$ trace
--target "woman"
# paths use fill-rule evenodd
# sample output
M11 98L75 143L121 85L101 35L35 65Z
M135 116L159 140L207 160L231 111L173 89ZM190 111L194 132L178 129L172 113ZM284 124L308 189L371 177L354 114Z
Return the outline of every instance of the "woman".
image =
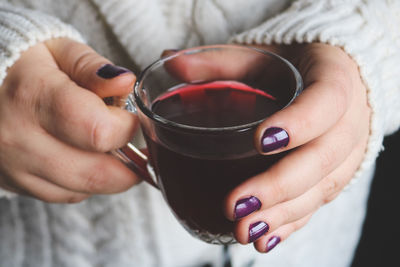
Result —
M293 105L264 121L257 131L258 149L263 154L277 153L297 147L296 151L270 169L236 188L226 197L225 210L228 219L238 219L235 236L240 244L254 243L254 248L238 244L229 248L233 266L349 266L359 237L376 156L381 148L383 136L397 130L400 124L398 63L400 33L398 29L400 5L395 1L347 1L343 0L297 1L260 0L242 1L141 1L137 0L33 1L0 1L0 80L0 185L3 198L0 202L0 266L200 266L206 264L218 266L223 262L223 249L194 240L178 224L168 210L159 193L145 184L133 186L141 180L116 159L104 153L125 144L134 134L136 118L126 112L104 105L103 98L127 95L136 78L126 67L136 73L161 55L164 50L227 42L259 46L276 52L291 60L303 75L305 90ZM254 222L263 222L265 227L258 231L251 228ZM276 132L285 136L283 142L276 142Z

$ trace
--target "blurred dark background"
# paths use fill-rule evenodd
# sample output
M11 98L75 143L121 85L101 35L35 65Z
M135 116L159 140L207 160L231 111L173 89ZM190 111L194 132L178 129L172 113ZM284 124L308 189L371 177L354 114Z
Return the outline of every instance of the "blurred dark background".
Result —
M353 262L352 267L387 266L390 267L400 266L400 221L398 221L400 210L400 177L399 173L400 165L400 131L395 134L385 138L384 145L385 149L380 155L378 159L376 173L373 181L372 188L368 203L368 208L366 221L363 230L363 234L357 249L356 255Z

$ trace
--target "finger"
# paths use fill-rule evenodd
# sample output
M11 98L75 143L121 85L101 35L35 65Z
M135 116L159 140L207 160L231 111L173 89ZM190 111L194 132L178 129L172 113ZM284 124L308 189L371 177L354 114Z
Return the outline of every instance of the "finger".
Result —
M305 216L314 212L323 205L333 200L344 188L353 176L361 162L364 154L367 139L369 135L364 135L360 140L355 148L342 164L305 193L295 198L275 205L269 208L262 208L258 211L251 214L241 219L237 224L235 233L237 240L241 243L245 243L250 241L254 241L254 237L250 237L250 233L254 234L253 227L261 222L265 224L269 232L274 231L282 226L298 220ZM257 232L254 236L266 234L262 232Z
M232 49L231 46L225 46L223 49L212 46L207 46L199 48L194 48L182 51L164 51L162 56L166 57L171 56L165 64L166 70L176 78L185 82L198 82L211 81L216 79L221 80L241 80L247 78L247 80L254 79L256 75L262 72L264 75L269 72L264 71L268 66L272 66L277 61L274 57L269 57L262 53L256 53L248 48L238 49L241 46L237 46ZM201 54L196 52L202 50ZM274 68L277 69L277 63Z
M92 91L102 98L114 96L123 96L129 94L133 88L134 83L136 78L132 72L125 68L113 65L110 61L96 53L92 48L84 44L73 41L69 39L61 38L59 39L55 39L45 42L51 52L59 67L66 74L81 87L88 89Z
M299 69L303 75L306 88L300 96L288 107L281 111L274 114L264 121L258 128L255 135L255 145L260 153L274 153L300 146L321 135L328 130L339 121L357 99L365 100L366 94L365 86L363 85L358 73L357 65L342 51L336 48L328 48L324 47L325 50L313 49L313 54L303 56L302 61L299 65Z
M125 191L140 181L137 176L122 164L119 160L108 154L84 151L78 149L61 142L45 133L37 133L33 132L32 137L36 141L25 144L25 153L20 155L20 161L24 163L24 167L28 173L46 180L51 183L68 191L72 191L87 194L110 194Z
M331 173L328 176L318 183L317 188L324 199L324 204L328 203L335 199L346 186L350 186L349 182L353 178L360 167L360 163L361 163L364 157L368 138L368 132L362 137L361 137L357 145L350 155L346 159L341 166Z
M24 195L36 198L46 202L55 203L75 203L80 202L89 197L91 195L71 191L60 187L50 182L44 180L36 176L26 173L15 173L13 181L13 188L17 188L16 191L23 195Z
M361 153L355 151L344 164L305 193L294 199L284 202L278 204L266 209L262 209L247 216L240 220L237 224L235 234L236 238L240 243L245 244L249 242L253 242L265 234L273 232L285 225L295 222L319 209L323 205L329 202L341 192L350 179L354 174L356 167L359 163ZM265 224L264 229L259 227L260 224ZM257 227L264 231L256 231ZM251 229L256 226L255 230Z
M275 153L294 148L306 143L320 136L336 124L345 113L349 106L348 92L346 94L346 89L332 82L315 82L306 89L290 106L272 115L263 122L258 128L255 135L255 146L261 154Z
M323 194L326 192L321 190L320 186L316 186L296 198L275 205L269 208L262 209L247 216L238 221L235 228L235 236L238 242L244 244L253 242L265 234L272 232L284 225L297 221L306 216L314 212L324 204L326 196ZM342 181L337 181L337 184L346 184Z
M7 80L10 95L15 106L21 106L17 109L8 109L4 111L10 113L8 117L25 112L21 117L25 116L27 121L16 126L39 123L48 132L65 142L84 149L99 151L107 151L125 145L131 138L135 130L136 122L135 116L116 107L107 107L101 99L94 93L77 85L64 73L58 69L47 48L43 45L39 45L28 52L29 56L22 57L10 70L10 75ZM45 60L43 64L37 65L41 60Z
M262 237L253 244L256 250L262 253L265 253L270 251L277 246L277 245L285 240L292 234L306 225L311 218L313 214L308 214L308 215L294 222L289 223L280 227L274 231Z
M310 189L340 165L350 154L358 142L360 135L358 131L363 132L368 125L358 129L356 125L342 121L330 131L313 141L304 146L302 146L288 154L277 163L264 172L246 181L231 192L226 199L226 204L225 209L227 217L232 220L237 217L236 207L248 206L242 202L251 196L257 198L260 202L259 206L249 203L247 212L241 212L239 217L243 217L254 211L257 208L265 209L282 202L298 197Z
M48 87L40 97L40 109L37 110L41 126L54 136L68 143L83 149L105 152L125 145L132 137L135 131L137 124L136 116L117 107L108 107L101 99L91 92L80 87L71 82L61 73L54 73L54 79L49 80L46 85Z

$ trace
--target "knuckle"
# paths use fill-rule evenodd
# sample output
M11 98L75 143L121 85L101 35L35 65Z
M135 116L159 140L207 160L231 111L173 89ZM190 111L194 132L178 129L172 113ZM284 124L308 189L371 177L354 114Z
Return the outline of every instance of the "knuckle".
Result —
M291 127L290 131L289 136L295 136L297 135L306 129L311 129L313 126L314 128L315 120L312 116L302 116L301 119L297 119L296 115L299 111L304 110L304 106L302 102L297 99L296 98L291 106L291 107L293 111L293 115L289 116L288 119L290 119L290 123ZM309 107L307 111L310 111Z
M92 124L91 128L91 145L94 150L101 152L106 152L111 149L112 141L112 137L113 135L111 126L104 123L103 122L95 121L94 123L90 123Z
M13 75L7 76L1 89L4 90L5 95L8 99L11 102L15 105L24 107L25 109L30 108L37 108L38 103L43 94L43 89L47 87L48 79L47 73L45 73L41 76L29 77L22 77L18 75Z
M344 85L340 82L338 82L335 87L336 88L334 96L332 98L334 110L340 114L342 114L346 109L346 107L348 103L347 99L348 95L348 91L347 86Z
M293 221L293 219L295 216L295 212L291 209L287 207L282 207L279 214L280 214L281 218L281 222L280 222L282 225L287 223L291 221Z
M317 153L320 168L322 175L329 173L332 167L336 160L336 149L332 146L324 146L322 150L321 148Z
M299 223L296 221L297 222L293 222L288 225L288 232L291 234L298 230L299 229L300 229Z
M340 189L342 187L340 182L336 179L328 179L322 183L321 193L325 204L331 202L329 201L333 200L332 196L334 196Z
M18 75L18 69L15 69L15 65L9 69L9 70L7 75L3 82L2 86L0 87L8 98L13 99L17 99L17 97L21 93L21 89L22 91L26 91L26 87L24 84L24 79L20 79L22 78Z
M98 167L93 168L87 176L83 178L84 183L83 186L83 190L88 193L98 193L103 192L107 185L107 179L106 181L104 174L103 176L104 171L104 167L100 166L96 166Z
M72 66L71 72L73 77L79 77L80 73L83 72L88 69L93 61L92 59L94 58L95 53L90 49L86 50L75 60L75 61Z
M295 232L302 228L306 223L308 221L301 220L297 220L299 221L296 221L292 223L291 224L291 233Z
M54 123L58 123L63 122L63 123L71 121L74 119L71 115L71 111L76 110L75 104L68 100L71 96L75 90L70 90L73 85L67 78L60 78L59 82L63 81L64 87L70 87L65 90L50 90L48 98L50 98L50 102L46 96L38 105L43 107L37 109L42 109L42 113L47 112L45 113L51 114L49 118L53 119ZM60 86L59 84L55 84L52 86L56 87Z
M305 225L299 222L295 222L294 224L293 222L292 229L292 233L297 231L303 227Z
M10 100L17 105L28 107L32 105L33 100L32 93L34 91L30 90L29 85L23 83L23 82L19 82L21 83L11 85L6 87L5 92ZM42 78L39 78L37 82L39 84L35 86L38 88L42 88L41 84L43 83Z
M271 188L273 198L274 198L276 203L279 203L285 201L289 199L288 187L282 182L282 179L274 179L270 188Z
M349 92L350 92L348 83L345 78L340 78L342 74L336 74L334 80L327 81L328 85L327 84L327 88L331 88L333 89L331 94L329 94L329 100L331 104L330 106L334 111L340 113L338 114L342 114L346 109L348 102Z

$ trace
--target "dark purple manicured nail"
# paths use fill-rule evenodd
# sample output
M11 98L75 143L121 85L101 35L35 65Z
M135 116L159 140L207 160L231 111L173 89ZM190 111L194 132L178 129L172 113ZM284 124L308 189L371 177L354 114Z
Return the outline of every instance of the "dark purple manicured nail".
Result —
M260 221L255 223L254 223L249 226L249 243L251 243L253 242L263 235L268 232L269 228L269 226L267 223Z
M280 237L276 236L272 236L268 241L267 243L266 252L268 252L274 248L274 247L280 243L281 239Z
M235 209L234 214L235 212L235 218L236 220L244 217L255 211L260 209L261 207L261 203L259 199L256 197L252 196L250 197L241 199L236 202Z
M102 65L97 71L96 74L100 77L106 79L111 79L125 73L130 72L128 69L110 64L104 64L106 65Z
M261 139L262 149L262 151L266 153L283 147L287 146L289 142L289 136L287 132L284 129L276 127L271 127L266 130L263 135Z

